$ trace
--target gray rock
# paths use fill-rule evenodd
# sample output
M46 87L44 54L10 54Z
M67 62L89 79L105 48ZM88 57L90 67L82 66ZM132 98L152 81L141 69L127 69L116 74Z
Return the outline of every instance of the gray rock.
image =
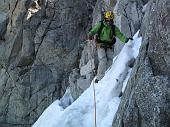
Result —
M81 67L80 69L80 73L82 76L87 74L91 72L93 72L93 71L95 68L94 64L95 66L94 61L94 59L91 60L90 59L86 65Z
M23 30L23 40L21 52L20 55L21 53L20 59L18 61L17 67L18 65L18 67L27 66L31 64L32 63L33 63L35 52L34 51L34 43L32 39L32 36L34 35L32 35L30 30Z
M70 92L68 95L73 97L75 101L90 84L90 82L94 76L89 65L90 60L94 59L92 68L97 69L97 56L95 50L91 50L91 46L87 44L82 53L78 50L86 38L86 33L92 22L92 8L97 0L92 0L86 1L82 0L76 1L59 0L49 1L37 1L36 6L33 7L32 0L16 1L5 0L0 2L0 17L5 14L9 13L9 17L0 18L0 23L5 24L0 27L0 39L6 39L4 43L0 43L0 75L0 122L3 122L2 126L15 126L14 124L21 126L31 126L44 110L48 106L56 99L60 99L64 94L68 86L70 86ZM169 91L169 42L169 5L169 1L165 0L159 1L149 0L128 0L130 1L122 0L116 4L117 14L116 23L127 37L132 36L141 26L141 33L143 37L143 44L140 56L137 60L131 78L123 96L122 101L117 114L113 123L114 127L124 126L137 127L155 126L168 127L169 125ZM98 10L99 2L95 6L93 24L101 18ZM115 56L119 52L123 45L118 42L115 46ZM148 4L144 14L143 7L147 2ZM114 1L110 1L112 9L115 5ZM28 18L30 8L33 9L31 13L31 17ZM71 70L74 68L78 68L78 65L80 69ZM90 70L88 73L84 70ZM72 102L68 102L67 106Z
M140 29L143 16L143 11L142 13L143 6L145 3L141 0L136 1L132 0L129 1L125 0L120 0L118 1L117 2L114 10L116 13L115 24L121 31L126 37L131 37ZM124 44L117 38L116 44L114 46L114 56L116 56L121 50Z
M83 79L82 77L77 80L77 84L80 89L84 91L90 86L91 80L89 79Z
M73 69L73 70L72 74L71 72L69 77L70 91L72 96L75 101L83 91L81 91L79 87L77 85L77 79L80 78L79 69Z
M7 27L9 19L7 13L3 12L0 12L0 40L5 40L5 34L7 30Z
M138 57L131 76L127 86L118 110L116 115L113 121L113 127L123 127L121 126L128 127L170 127L169 119L170 121L170 109L169 111L170 105L170 98L169 93L170 89L170 74L169 70L170 65L168 59L169 61L169 52L168 48L170 44L169 41L170 37L168 36L170 32L168 28L170 27L170 23L168 22L169 18L169 11L166 11L169 9L170 1L166 0L158 1L160 0L150 0L145 12L145 14L142 25L141 34L142 32L143 41L142 48L141 46L139 57Z
M93 9L82 0L81 1L53 0L54 1L47 0L47 4L44 0L36 1L38 0L32 0L14 1L6 0L4 1L0 1L0 40L2 36L6 39L3 44L0 41L0 66L0 74L2 77L0 80L0 121L5 126L6 122L10 126L16 124L19 126L31 126L41 114L54 100L59 99L63 96L69 84L69 75L73 68L78 67L79 57L79 46L86 38L86 32L92 19L88 16L92 14ZM8 21L8 17L6 17L2 14L9 14L9 24ZM95 0L90 0L90 4L95 4ZM2 22L4 26L1 26Z
M90 85L92 80L94 77L94 71L96 70L97 66L97 61L98 63L97 57L96 46L94 42L92 41L86 43L81 55L79 66L80 70L79 68L80 71L77 70L76 73L74 70L71 74L69 80L70 78L70 85L71 93L74 99L74 100L78 98Z

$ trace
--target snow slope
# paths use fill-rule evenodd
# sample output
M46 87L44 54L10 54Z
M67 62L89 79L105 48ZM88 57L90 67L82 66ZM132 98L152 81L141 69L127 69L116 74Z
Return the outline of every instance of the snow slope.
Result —
M121 98L118 97L118 96L122 90L123 92L125 88L129 77L130 77L131 70L127 65L128 61L133 58L136 58L138 54L142 39L141 37L138 37L139 32L138 32L134 35L133 40L134 41L129 41L123 48L119 55L113 59L113 63L111 67L106 73L103 79L97 84L95 84L96 95L97 111L97 127L111 127L114 116L118 108ZM62 107L59 100L57 100L47 108L37 121L35 123L32 127L92 127L94 124L94 114L93 87L93 82L92 80L91 86L74 102L71 105L64 109Z

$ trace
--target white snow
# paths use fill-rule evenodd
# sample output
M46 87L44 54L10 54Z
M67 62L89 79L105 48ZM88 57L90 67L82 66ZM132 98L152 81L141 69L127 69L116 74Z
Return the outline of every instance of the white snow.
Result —
M127 66L127 62L131 59L137 57L141 43L142 39L141 37L138 37L139 31L134 35L133 40L134 41L129 41L123 48L119 55L115 58L114 57L113 63L110 69L107 70L105 75L103 79L99 81L99 83L98 84L94 84L96 92L97 118L96 116L97 122L97 127L110 127L112 126L112 122L119 105L121 98L118 97L121 91L124 91L132 70ZM91 86L74 102L71 105L64 109L60 106L61 102L57 100L47 108L33 126L34 127L90 127L94 126L94 113L93 86L93 82L92 80Z

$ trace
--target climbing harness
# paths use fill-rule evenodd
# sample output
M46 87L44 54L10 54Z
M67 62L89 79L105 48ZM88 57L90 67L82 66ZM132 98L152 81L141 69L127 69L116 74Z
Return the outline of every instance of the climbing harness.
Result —
M100 36L101 33L104 27L104 22L102 21L100 21L101 25L97 33L96 40L97 43L101 43ZM115 27L114 23L111 27L113 32L113 36L112 41L114 45L116 43L115 32Z
M96 96L94 84L94 80L92 81L93 83L93 91L94 105L94 127L97 127L97 122L96 109Z

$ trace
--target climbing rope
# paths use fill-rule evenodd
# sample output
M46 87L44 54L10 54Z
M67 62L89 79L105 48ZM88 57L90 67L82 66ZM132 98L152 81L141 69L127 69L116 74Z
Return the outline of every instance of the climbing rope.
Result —
M96 106L96 94L94 84L94 80L92 81L93 83L93 92L94 106L94 127L97 127L97 122L96 109L97 109Z
M96 105L96 96L95 85L94 87L95 83L94 85L94 80L92 80L93 90L93 95L94 109L94 127L97 127L97 121L96 108L97 110ZM94 59L94 50L92 53L92 50L93 46L91 46L93 42L89 42L90 46L90 50L89 51L91 58L91 70L94 70L92 71L94 78L95 76L95 72L92 65L93 63L92 64L92 59Z

